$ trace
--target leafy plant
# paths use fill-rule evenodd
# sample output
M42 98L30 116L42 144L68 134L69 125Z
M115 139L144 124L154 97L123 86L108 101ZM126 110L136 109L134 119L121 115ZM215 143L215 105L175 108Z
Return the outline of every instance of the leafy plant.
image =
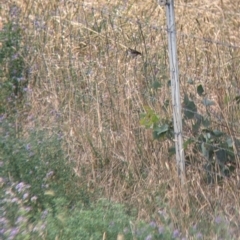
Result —
M207 183L212 183L219 180L223 177L231 176L230 174L235 168L235 163L234 144L239 145L239 140L233 138L226 133L219 129L214 129L212 126L210 110L208 112L208 108L214 104L214 102L205 98L204 94L204 89L201 84L197 88L197 92L199 96L203 98L201 103L205 106L207 115L204 116L198 113L197 107L193 101L189 99L188 95L185 93L184 102L184 121L191 120L193 137L191 137L184 143L188 143L186 145L194 143L194 149L195 153L200 152L202 156L206 159L206 163L204 165L204 169L206 170L207 178Z
M1 77L0 86L0 114L5 112L9 106L9 113L15 104L20 102L25 90L27 84L27 80L25 74L25 67L24 58L23 54L21 40L22 42L21 35L21 29L17 22L12 21L9 19L8 23L4 25L3 29L0 32L0 38L2 44L0 50L0 79Z
M152 129L153 137L155 139L164 139L164 137L167 137L168 139L172 139L172 133L173 127L172 129L172 124L169 120L165 119L161 119L160 121L160 117L154 112L154 110L149 107L145 107L145 113L142 113L140 117L140 124L144 126L148 129Z
M57 212L56 217L50 214L47 220L48 222L47 233L48 239L56 239L56 237L60 239L102 239L104 235L108 239L117 239L118 234L124 233L128 240L130 239L131 233L131 225L130 227L131 218L126 214L123 206L122 205L110 203L109 201L103 199L99 200L96 204L91 204L90 208L82 208L81 206L77 206L70 211L66 207L66 203L64 200L57 199L56 205L57 207ZM59 232L61 225L65 228ZM62 202L60 204L59 200Z
M1 176L10 177L12 181L26 184L32 186L29 190L28 204L30 204L35 212L43 210L50 205L53 209L54 207L52 200L55 197L59 197L63 196L68 200L68 204L71 205L80 200L83 204L89 204L89 196L86 191L83 184L81 188L76 192L77 183L77 179L73 172L71 164L68 163L61 148L61 139L60 135L50 135L43 131L34 130L29 132L29 136L26 138L21 138L17 136L15 130L11 128L11 123L6 119L2 121L3 134L0 137L0 153L3 163L4 168L1 168ZM33 196L35 200L31 201Z
M42 216L38 213L35 213L35 218L39 221L31 222L28 220L32 217L31 208L28 203L30 196L30 186L22 182L21 183L13 182L1 179L3 184L0 189L0 199L1 205L0 203L1 218L0 223L1 227L1 231L0 233L1 239L37 239L36 237L41 234L45 227L45 224L38 219Z
M197 88L197 93L202 99L202 104L205 106L207 114L204 116L199 113L197 106L191 98L191 92L188 96L185 92L183 104L183 111L184 115L183 122L183 126L190 125L192 136L186 138L184 144L185 152L191 144L195 154L200 153L205 158L206 162L203 167L205 169L208 183L212 183L219 180L223 177L228 177L234 171L236 163L234 151L234 145L239 147L239 140L230 136L226 133L219 129L212 128L211 115L208 109L210 106L214 105L214 102L206 98L205 98L203 85L199 85ZM140 124L151 130L152 128L153 138L161 140L166 139L174 140L172 122L166 119L162 119L149 107L145 107L145 113L141 113ZM175 147L169 147L169 155L175 153Z

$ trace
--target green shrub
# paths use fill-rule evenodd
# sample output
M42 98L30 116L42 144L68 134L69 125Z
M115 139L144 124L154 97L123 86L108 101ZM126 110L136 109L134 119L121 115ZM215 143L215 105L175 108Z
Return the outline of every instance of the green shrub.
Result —
M17 134L12 126L12 123L5 119L1 123L3 133L0 137L0 153L3 166L0 170L2 176L9 178L9 175L12 182L23 183L30 186L29 190L30 194L29 198L29 202L36 211L45 209L50 204L53 208L52 200L53 196L66 198L71 206L75 202L79 201L85 204L89 204L89 198L87 193L83 187L77 191L76 190L77 179L73 172L73 167L65 157L61 146L62 142L61 136L58 134L49 134L42 130L33 130L28 133L28 137L22 138ZM21 191L21 185L19 185L19 191ZM30 199L36 199L33 201Z
M1 47L0 50L0 114L8 112L8 113L16 111L15 106L22 101L22 96L26 90L27 82L26 73L26 68L24 60L24 54L21 36L21 28L17 22L9 18L8 23L4 25L3 29L0 32Z
M66 202L62 199L56 199L57 212L58 214L54 217L51 213L47 219L47 239L103 239L104 234L107 239L117 239L118 234L124 234L126 239L131 239L131 235L132 236L130 223L132 218L125 213L125 209L122 205L116 204L111 203L106 200L101 200L87 208L75 207L74 209L70 210L66 208Z

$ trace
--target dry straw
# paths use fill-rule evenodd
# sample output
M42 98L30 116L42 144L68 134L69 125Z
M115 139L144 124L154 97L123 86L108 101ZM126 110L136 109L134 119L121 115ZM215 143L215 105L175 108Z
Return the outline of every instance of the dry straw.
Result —
M153 1L84 1L19 1L15 3L21 10L21 24L24 31L24 43L28 48L28 55L25 60L30 69L29 90L29 102L31 109L26 115L34 116L36 123L41 123L41 127L51 132L57 125L61 130L65 140L65 151L70 160L75 163L75 171L77 175L85 174L85 183L78 183L87 186L89 191L100 190L106 198L129 204L138 210L139 218L150 219L161 207L165 207L177 226L187 232L190 225L201 219L214 219L215 210L223 214L235 224L239 221L239 215L235 214L239 209L239 186L238 167L234 176L224 180L217 186L207 185L204 180L203 167L204 159L199 153L189 150L189 156L197 162L187 167L187 190L190 204L183 205L183 198L177 182L174 157L169 156L168 149L172 144L167 140L160 142L153 140L151 132L139 125L140 114L146 106L151 107L161 118L171 119L171 108L161 108L167 100L171 99L168 84L169 79L166 32L149 26L165 26L165 11ZM186 35L178 35L178 52L181 88L182 93L191 92L193 100L200 103L194 86L187 83L190 79L196 84L202 84L207 98L216 103L210 108L226 122L227 128L221 127L232 136L239 133L238 126L230 127L228 122L239 122L239 111L231 98L240 90L239 81L239 49L215 44L214 41L237 45L239 37L239 25L235 17L237 1L183 1L178 0L175 11L177 26L177 30ZM128 49L139 51L142 55L131 59L126 53ZM34 123L23 119L25 129L33 127ZM190 126L186 126L184 134L187 138L191 136ZM156 90L152 85L158 80L162 86ZM2 5L3 10L8 9L9 2ZM200 111L205 114L205 107L199 107ZM212 42L207 42L203 39L212 39ZM179 221L179 216L186 220Z

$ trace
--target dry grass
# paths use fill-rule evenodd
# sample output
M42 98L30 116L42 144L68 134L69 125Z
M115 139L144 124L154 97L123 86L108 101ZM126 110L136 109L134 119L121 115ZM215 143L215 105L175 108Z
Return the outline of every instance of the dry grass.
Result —
M168 150L170 143L153 141L150 132L139 125L139 117L145 106L150 106L163 118L171 119L171 109L164 111L162 106L166 100L171 99L170 90L167 84L169 78L165 24L165 10L156 5L156 1L93 1L47 1L19 0L15 2L21 10L20 23L24 29L24 45L28 46L28 54L26 60L30 70L28 102L32 109L26 113L35 121L24 120L26 129L38 124L51 132L56 126L60 128L66 141L65 149L70 160L76 164L75 173L80 175L84 172L89 191L100 189L107 198L134 206L139 211L139 218L151 219L160 208L166 208L176 226L187 232L189 226L194 224L200 219L214 221L216 215L222 215L238 227L239 221L239 177L237 173L232 178L224 180L220 186L204 184L202 162L187 167L187 182L188 202L179 188L176 174L174 157L169 157ZM229 45L238 45L239 33L239 24L237 20L238 1L189 1L178 0L176 4L176 17L178 33L179 67L181 75L181 87L183 92L193 91L193 99L197 102L196 85L203 84L207 97L216 101L211 111L220 116L225 126L219 126L219 121L215 119L217 128L229 131L230 135L238 135L239 127L229 127L229 123L238 121L239 113L232 100L239 92L239 66L240 48ZM125 53L129 47L140 51L144 55L133 58ZM160 81L163 86L156 91L151 85L156 81ZM11 3L2 5L3 11L8 12ZM195 84L191 87L186 82L192 78ZM198 103L201 111L205 111ZM206 41L211 38L213 42ZM185 136L190 136L186 131Z

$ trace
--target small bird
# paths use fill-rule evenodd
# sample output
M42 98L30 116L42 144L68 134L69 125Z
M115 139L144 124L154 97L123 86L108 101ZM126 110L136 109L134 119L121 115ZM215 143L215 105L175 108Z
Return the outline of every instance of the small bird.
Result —
M129 48L128 47L127 53L129 56L136 57L139 55L142 55L142 53L136 50Z

